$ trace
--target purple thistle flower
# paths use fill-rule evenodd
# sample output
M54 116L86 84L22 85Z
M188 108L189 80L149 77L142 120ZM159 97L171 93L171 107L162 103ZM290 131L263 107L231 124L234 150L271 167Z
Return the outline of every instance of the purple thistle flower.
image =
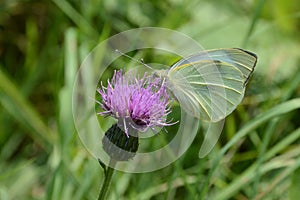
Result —
M123 128L128 138L128 129L132 128L143 132L150 128L172 125L172 124L166 122L166 116L170 113L169 98L166 87L165 82L160 79L145 75L140 79L128 78L133 77L131 73L129 76L124 76L121 70L119 71L115 71L111 82L108 81L107 89L103 86L97 90L102 98L101 107L104 111L97 114L106 116L110 115L114 117L118 120L118 124Z

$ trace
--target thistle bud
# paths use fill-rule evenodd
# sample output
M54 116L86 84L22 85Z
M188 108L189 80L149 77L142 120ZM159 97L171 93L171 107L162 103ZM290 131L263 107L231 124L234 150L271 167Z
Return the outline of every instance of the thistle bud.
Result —
M138 142L137 132L135 129L131 129L131 131L135 131L135 133L131 132L129 136L128 137L120 127L116 124L109 128L109 129L105 134L105 135L102 140L103 148L108 155L113 159L116 161L126 161L134 157L136 152L137 152L139 143Z

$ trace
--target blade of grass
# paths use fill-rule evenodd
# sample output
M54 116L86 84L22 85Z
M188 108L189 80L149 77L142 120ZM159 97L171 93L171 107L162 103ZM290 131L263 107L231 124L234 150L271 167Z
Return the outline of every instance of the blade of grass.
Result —
M62 186L62 180L63 176L61 176L62 170L62 164L59 164L51 175L51 178L47 186L46 197L45 199L48 200L56 199L60 199Z
M257 193L259 185L260 179L260 165L262 164L265 153L271 139L271 137L276 129L279 121L279 118L278 118L271 120L268 124L264 136L262 144L259 148L258 151L258 156L257 160L258 164L257 167L257 171L256 180L254 181L253 188L252 197L253 197L258 194ZM300 73L297 73L295 78L292 78L292 81L287 84L284 94L282 95L281 102L283 102L289 99L293 93L299 85L300 81Z
M218 193L213 199L217 200L230 199L233 195L237 193L237 191L244 187L245 185L251 183L249 182L253 181L256 175L257 162L253 164L246 170L242 174L235 178L235 180L229 185L218 192ZM300 157L296 160L290 159L292 158L288 158L288 160L282 161L274 160L270 161L265 164L261 165L261 169L262 173L266 173L271 170L287 166L288 167L287 169L289 173L290 173L298 168L300 164ZM278 144L277 148L275 146L276 152L273 147L271 150L267 152L265 159L265 160L269 159L281 150L283 149L278 146L285 148L286 147L281 145L283 144ZM289 142L293 142L300 137L300 128L290 134L295 140L291 140L291 138L288 138ZM297 151L298 146L296 148L291 151ZM298 155L294 155L295 158ZM286 143L287 141L283 142Z
M298 168L292 175L290 181L290 185L288 191L288 195L290 200L296 199L299 198L300 194L300 189L299 191L300 185L300 168Z
M295 171L300 167L300 159L296 159L298 160L295 160L295 164L291 165L293 166L288 167L285 169L275 177L269 186L262 192L255 197L254 200L258 200L262 199L272 193L276 186L286 179ZM288 161L282 160L282 163L287 163ZM293 162L293 160L289 161L291 162ZM299 196L296 197L299 198Z
M168 187L168 183L165 183L158 185L148 189L145 191L144 191L137 196L136 199L144 200L149 199L154 196L167 191L171 188ZM176 178L172 183L171 187L172 189L181 187L185 185L185 184L189 184L191 185L196 183L197 181L197 180L195 176L186 176L185 179L187 180L183 180L183 178Z
M70 140L75 137L75 131L73 123L72 102L72 98L73 86L76 75L76 72L78 64L77 37L77 33L75 29L71 28L66 31L65 36L65 53L64 78L65 84L59 92L59 131L61 146L61 154L64 155L64 159L68 158L67 154Z
M15 85L4 73L0 67L0 101L5 109L22 125L26 127L29 131L27 132L31 138L44 148L47 152L51 151L53 139L54 135L52 134L50 129L46 126L41 117L25 98L21 94L21 93Z
M209 181L210 181L212 176L218 167L219 164L222 158L229 149L237 142L242 138L253 131L258 127L267 121L273 118L287 113L300 108L300 98L296 98L296 99L291 100L274 107L266 112L259 115L255 118L249 122L239 131L236 134L221 150L212 162L212 166L206 179L201 192L200 194L200 198L198 199L204 199L204 198L207 193L209 185Z
M75 10L69 2L65 0L51 0L72 20L80 29L82 29L86 34L91 35L98 35L97 31L90 25L88 21L86 21L84 17L79 13Z

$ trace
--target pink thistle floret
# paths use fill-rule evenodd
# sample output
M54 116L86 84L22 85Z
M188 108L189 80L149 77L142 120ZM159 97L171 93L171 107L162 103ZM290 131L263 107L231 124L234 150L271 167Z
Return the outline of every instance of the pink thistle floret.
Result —
M112 80L108 84L107 89L103 86L97 90L103 99L100 103L101 107L104 111L97 114L106 116L110 115L117 119L119 124L124 130L128 138L128 129L132 128L143 132L150 128L166 126L174 124L166 122L166 116L170 113L169 98L164 80L145 75L140 79L134 79L131 73L127 76L123 75L122 70L118 71L115 71Z

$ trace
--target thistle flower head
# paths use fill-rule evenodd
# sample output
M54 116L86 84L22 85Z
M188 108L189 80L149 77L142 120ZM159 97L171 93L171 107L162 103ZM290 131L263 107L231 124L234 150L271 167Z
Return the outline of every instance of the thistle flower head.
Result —
M165 84L161 79L145 75L141 78L133 78L132 74L125 76L121 70L119 71L115 71L112 80L108 82L107 89L103 86L97 90L103 99L100 103L101 107L104 111L99 113L101 115L108 115L112 116L118 120L118 124L123 128L128 138L129 137L128 132L132 128L143 132L150 128L166 126L171 124L166 122L166 116L170 113L169 98Z

